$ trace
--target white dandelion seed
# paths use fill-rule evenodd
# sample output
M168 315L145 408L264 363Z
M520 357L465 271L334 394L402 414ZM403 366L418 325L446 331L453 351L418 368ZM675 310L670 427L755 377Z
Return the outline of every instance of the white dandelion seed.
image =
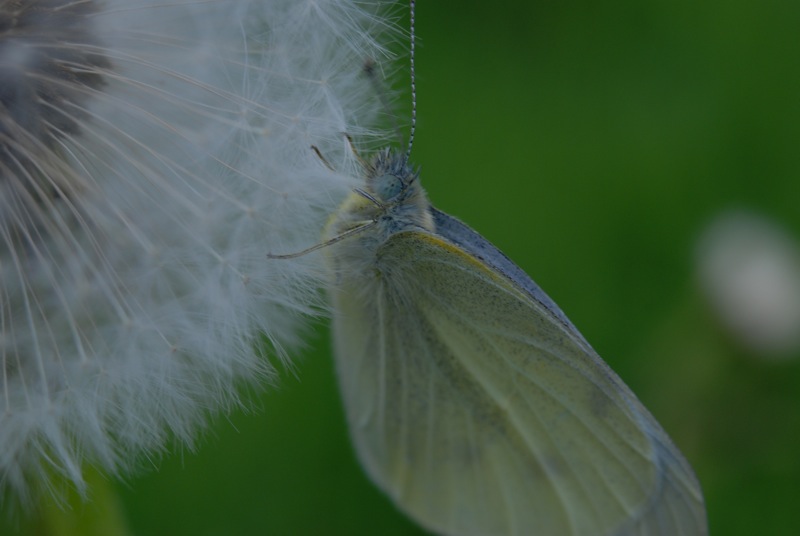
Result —
M315 304L317 282L308 259L268 262L267 251L289 251L314 242L325 216L335 207L347 181L326 169L308 147L316 144L340 170L348 152L341 132L367 136L375 115L373 92L358 70L365 58L383 54L374 37L383 24L370 5L346 1L144 0L0 0L0 399L0 502L15 497L27 500L56 479L66 479L83 492L82 468L88 461L112 472L127 469L139 454L160 449L171 436L189 444L208 414L238 403L235 383L271 376L275 368L256 352L263 332L276 348L297 342L298 317Z

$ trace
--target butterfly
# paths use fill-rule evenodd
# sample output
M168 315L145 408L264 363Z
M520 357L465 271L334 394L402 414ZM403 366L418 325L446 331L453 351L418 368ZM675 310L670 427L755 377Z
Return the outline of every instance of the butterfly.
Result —
M658 423L617 375L607 366L559 308L518 266L466 224L432 207L405 155L385 149L368 162L362 161L364 184L350 195L330 221L325 235L336 367L350 431L359 459L373 481L404 511L434 533L453 535L556 535L639 534L671 536L707 534L703 496L693 470Z

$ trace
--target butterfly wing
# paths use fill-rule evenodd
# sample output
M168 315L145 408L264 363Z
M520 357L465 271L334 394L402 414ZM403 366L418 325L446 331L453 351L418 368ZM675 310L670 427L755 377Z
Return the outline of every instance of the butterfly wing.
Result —
M422 231L404 231L391 236L377 252L376 283L368 288L334 290L334 329L338 372L353 439L367 472L398 506L434 532L457 535L590 534L695 535L707 532L701 490L689 466L651 415L554 306L531 292L532 280L506 277L502 268L479 259L455 243Z

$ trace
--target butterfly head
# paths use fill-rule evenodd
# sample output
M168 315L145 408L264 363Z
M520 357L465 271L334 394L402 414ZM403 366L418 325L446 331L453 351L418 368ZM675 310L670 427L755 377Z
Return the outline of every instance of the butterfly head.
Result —
M369 164L366 174L367 189L380 203L387 206L401 204L423 192L419 184L419 171L409 165L405 156L401 153L393 151L387 148L378 152Z

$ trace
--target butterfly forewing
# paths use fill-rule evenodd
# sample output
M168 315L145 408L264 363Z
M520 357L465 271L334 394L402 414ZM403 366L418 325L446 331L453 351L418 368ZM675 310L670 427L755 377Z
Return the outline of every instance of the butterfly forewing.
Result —
M689 467L651 416L563 316L531 295L529 279L521 286L443 237L418 230L394 233L377 251L375 284L368 289L334 289L337 366L351 430L359 455L372 478L405 510L431 529L444 534L474 535L513 534L701 534L705 523L699 489Z

